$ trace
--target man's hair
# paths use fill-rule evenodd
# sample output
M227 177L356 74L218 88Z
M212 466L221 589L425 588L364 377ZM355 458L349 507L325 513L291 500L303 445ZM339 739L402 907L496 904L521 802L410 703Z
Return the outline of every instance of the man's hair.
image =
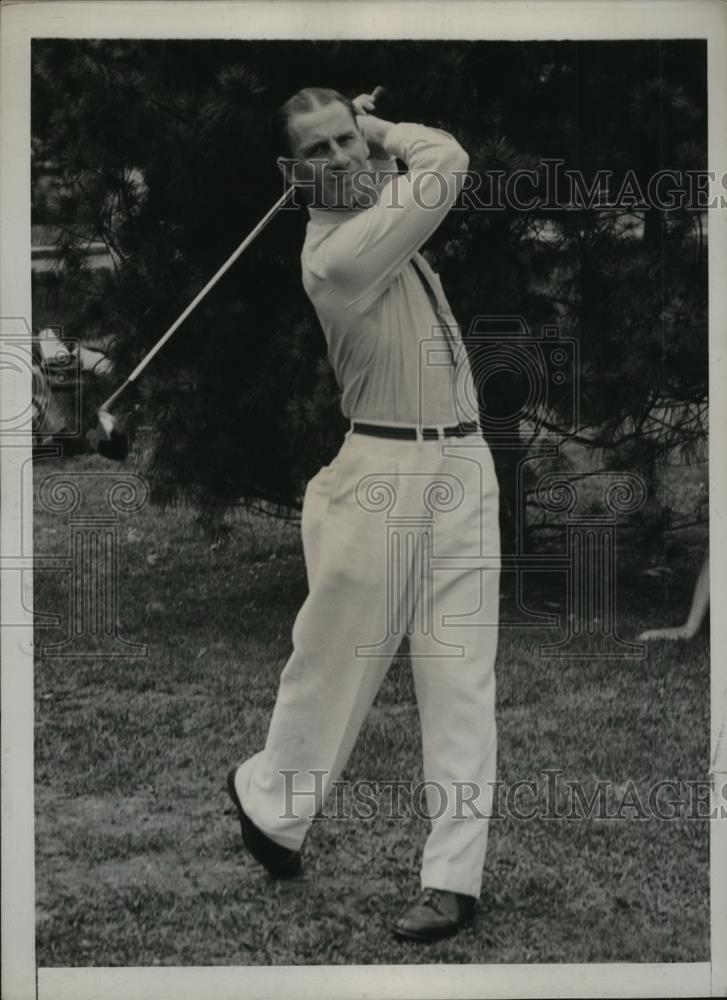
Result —
M340 102L348 109L355 124L357 112L351 100L334 89L317 87L309 87L300 90L289 99L276 113L273 120L273 138L274 152L278 155L290 156L293 152L289 125L291 120L295 115L307 113L317 110L335 102Z

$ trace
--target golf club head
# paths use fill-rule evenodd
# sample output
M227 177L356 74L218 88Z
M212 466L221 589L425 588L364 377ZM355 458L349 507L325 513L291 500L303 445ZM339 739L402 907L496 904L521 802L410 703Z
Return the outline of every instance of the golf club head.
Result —
M99 410L98 415L98 422L97 427L87 433L87 439L91 447L101 456L114 461L124 461L128 455L128 438L119 421L107 411Z

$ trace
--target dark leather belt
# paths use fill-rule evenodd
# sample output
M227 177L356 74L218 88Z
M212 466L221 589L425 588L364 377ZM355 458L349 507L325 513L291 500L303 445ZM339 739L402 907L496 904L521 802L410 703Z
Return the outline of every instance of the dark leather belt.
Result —
M417 428L372 424L354 421L352 425L352 432L382 438L405 440L417 440L419 432ZM421 436L423 440L436 440L449 437L462 437L480 432L476 422L468 422L442 428L430 427L421 428Z

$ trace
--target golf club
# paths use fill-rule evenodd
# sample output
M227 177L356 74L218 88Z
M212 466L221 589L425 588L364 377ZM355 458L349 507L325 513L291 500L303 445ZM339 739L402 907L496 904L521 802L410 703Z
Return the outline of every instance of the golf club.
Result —
M112 460L122 461L128 456L128 438L118 419L109 410L122 394L140 375L187 318L287 202L296 188L292 184L274 204L226 261L200 291L181 314L149 351L128 377L101 405L97 411L97 427L87 433L87 441L102 456ZM384 93L384 88L376 86L371 95L374 102Z

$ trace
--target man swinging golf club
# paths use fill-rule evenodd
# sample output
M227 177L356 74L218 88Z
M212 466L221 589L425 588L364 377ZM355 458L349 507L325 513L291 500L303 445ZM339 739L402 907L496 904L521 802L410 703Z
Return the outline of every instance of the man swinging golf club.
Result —
M471 373L458 328L437 277L418 251L452 207L468 166L468 156L452 135L417 124L393 124L375 116L373 94L350 101L333 90L309 87L292 97L281 110L287 148L279 162L288 180L306 194L310 216L302 254L302 280L322 326L351 427L336 458L309 482L305 495L301 528L310 591L293 625L293 652L285 666L264 749L228 773L228 784L248 850L274 877L287 878L299 872L303 840L331 785L342 772L362 724L404 634L408 642L421 725L427 812L432 826L421 859L421 896L406 909L393 928L398 938L427 942L452 935L471 918L480 891L496 762L495 692L499 567L498 490L492 459L479 428ZM406 165L406 173L397 174L396 157ZM391 775L367 775L373 782Z

